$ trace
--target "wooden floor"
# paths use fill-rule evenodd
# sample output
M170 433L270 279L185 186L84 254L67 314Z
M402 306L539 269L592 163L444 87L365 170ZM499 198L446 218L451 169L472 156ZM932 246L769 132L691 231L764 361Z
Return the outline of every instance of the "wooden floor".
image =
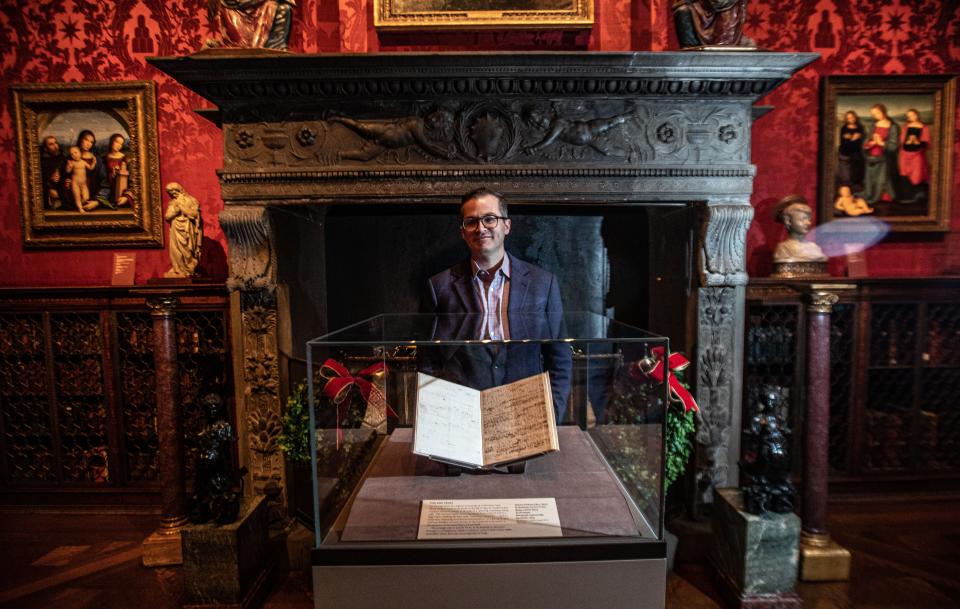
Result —
M184 587L180 568L145 568L140 565L140 542L156 526L156 516L94 513L69 514L1 512L0 521L0 607L14 609L125 609L148 607L155 609L178 609ZM952 501L911 502L874 500L831 504L831 530L835 538L854 553L850 582L802 584L798 588L806 609L960 609L960 505ZM668 580L667 608L674 609L723 609L705 563L682 562ZM268 609L306 609L312 607L310 577L305 572L293 571L282 577L264 606Z

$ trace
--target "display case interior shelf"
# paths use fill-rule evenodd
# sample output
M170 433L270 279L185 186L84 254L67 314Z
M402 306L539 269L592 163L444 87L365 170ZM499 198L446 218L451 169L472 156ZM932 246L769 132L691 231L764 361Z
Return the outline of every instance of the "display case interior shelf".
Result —
M960 277L933 278L838 280L856 286L834 306L831 316L829 460L832 492L887 491L920 492L960 484L960 416L954 404L960 391ZM781 386L786 397L782 410L793 431L793 463L798 476L802 459L803 408L806 401L805 357L806 311L801 294L802 282L752 281L748 289L747 304L744 420L749 421L759 388L765 384Z
M125 287L0 289L0 503L31 504L123 503L148 504L155 502L158 488L156 409L151 317L142 293L133 294ZM223 286L205 286L185 292L176 311L180 395L185 413L187 480L192 480L196 434L205 424L199 398L211 388L229 391L224 397L232 404L232 389L228 298Z

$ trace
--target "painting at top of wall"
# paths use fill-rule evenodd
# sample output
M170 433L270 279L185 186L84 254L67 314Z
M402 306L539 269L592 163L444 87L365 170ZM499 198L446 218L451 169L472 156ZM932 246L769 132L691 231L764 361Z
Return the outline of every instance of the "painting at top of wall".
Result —
M949 231L953 126L955 107L955 80L948 76L829 76L824 79L821 119L821 177L820 212L821 224L832 219L867 216L881 219L893 231Z
M594 0L374 0L374 26L381 31L450 30L474 30L478 28L497 29L517 28L536 29L554 28L567 29L583 29L591 27L594 21Z

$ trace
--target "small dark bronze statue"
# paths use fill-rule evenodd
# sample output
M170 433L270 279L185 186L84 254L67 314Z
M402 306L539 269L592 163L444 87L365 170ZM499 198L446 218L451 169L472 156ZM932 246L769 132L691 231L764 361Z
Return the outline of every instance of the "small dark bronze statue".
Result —
M219 524L229 524L238 518L242 491L242 476L246 470L241 470L238 475L234 474L230 459L230 445L237 439L229 422L223 402L219 395L211 392L203 398L202 403L206 413L206 427L198 434L198 448L194 492L191 498L192 508L189 515L189 520L196 524L204 523L212 520Z
M770 511L777 513L793 512L795 489L790 480L791 467L788 451L788 438L789 430L782 425L775 411L781 399L781 395L777 387L765 386L761 394L761 408L757 415L752 418L748 429L743 433L744 457L741 463L742 470L750 477L750 482L743 489L744 503L747 513L760 514Z
M747 0L674 0L673 11L678 40L682 48L736 47L748 49L754 48L754 42L743 34L743 26L747 13Z

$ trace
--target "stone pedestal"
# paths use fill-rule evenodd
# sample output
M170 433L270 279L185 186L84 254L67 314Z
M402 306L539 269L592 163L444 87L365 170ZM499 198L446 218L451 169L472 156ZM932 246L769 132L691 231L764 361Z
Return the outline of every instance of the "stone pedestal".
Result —
M715 570L722 591L732 606L769 609L789 608L796 609L802 607L802 602L794 592L797 577L800 530L800 519L793 513L755 515L743 512L742 493L737 489L716 489L713 506L713 535L709 558Z
M274 567L268 544L267 509L265 496L256 496L244 502L237 521L227 525L208 524L187 526L182 531L182 548L185 582L184 609L246 609L258 606L266 596Z

